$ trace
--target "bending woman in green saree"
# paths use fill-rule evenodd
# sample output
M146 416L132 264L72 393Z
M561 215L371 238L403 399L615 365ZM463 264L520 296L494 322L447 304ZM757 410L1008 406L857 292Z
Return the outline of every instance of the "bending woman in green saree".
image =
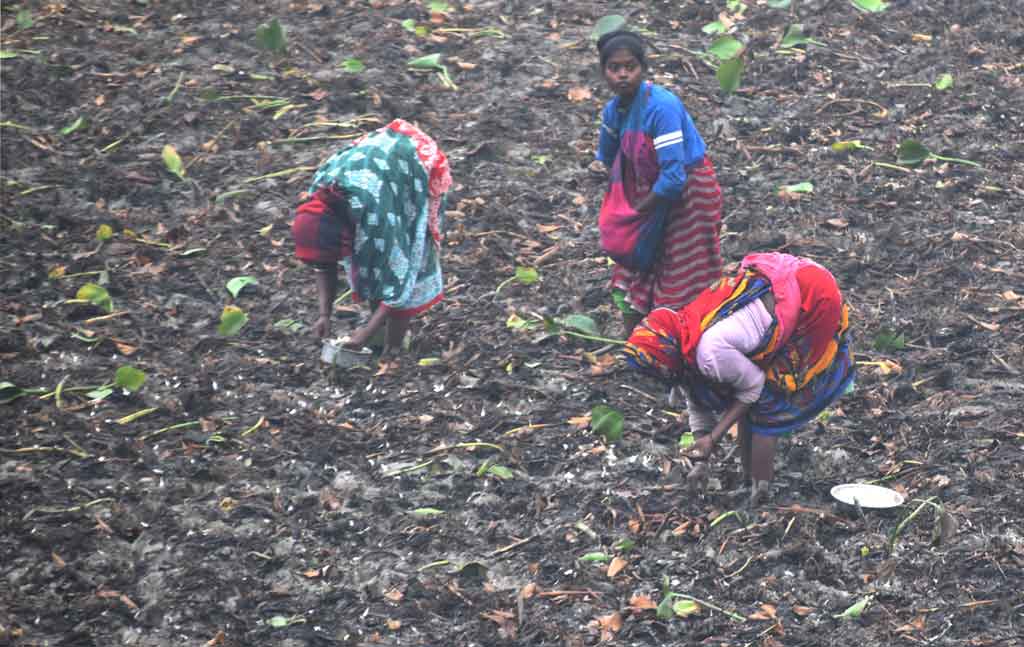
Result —
M319 316L312 330L320 338L330 335L333 304L338 288L338 263L343 266L355 300L370 304L372 315L367 323L350 334L346 346L363 347L386 325L388 347L400 347L409 326L410 319L443 299L443 282L440 261L445 196L452 182L446 156L429 136L405 121L395 120L385 127L369 133L344 150L335 154L319 167L307 192L312 196L298 208L292 226L297 258L317 268Z

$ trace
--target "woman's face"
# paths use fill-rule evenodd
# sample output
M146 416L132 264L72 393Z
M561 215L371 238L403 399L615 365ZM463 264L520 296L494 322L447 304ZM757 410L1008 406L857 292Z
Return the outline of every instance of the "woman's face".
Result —
M604 76L611 90L624 99L631 99L637 91L643 79L643 68L638 59L627 49L618 49L609 56L604 66Z

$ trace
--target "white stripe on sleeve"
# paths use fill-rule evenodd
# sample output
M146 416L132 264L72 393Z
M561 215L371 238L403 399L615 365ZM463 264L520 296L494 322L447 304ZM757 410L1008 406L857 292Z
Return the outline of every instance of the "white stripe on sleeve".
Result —
M654 138L653 142L656 149L662 147L683 142L683 137L681 129L676 131L670 132Z

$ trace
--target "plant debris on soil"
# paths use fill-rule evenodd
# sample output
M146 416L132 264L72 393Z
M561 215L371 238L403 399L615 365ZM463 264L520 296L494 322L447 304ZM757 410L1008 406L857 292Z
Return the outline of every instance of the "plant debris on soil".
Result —
M893 0L875 13L846 0L775 2L413 2L187 2L6 2L2 10L2 212L0 218L0 643L22 645L663 645L1020 645L1024 639L1024 223L1024 7L1016 0L975 2ZM834 273L852 307L859 371L856 389L810 426L781 443L774 499L749 508L734 454L714 465L704 493L688 489L677 444L684 419L656 384L626 369L613 344L568 334L541 321L583 314L603 339L622 339L595 225L605 179L592 167L600 107L610 97L597 68L592 29L613 12L651 40L650 77L680 94L708 144L725 196L723 251L730 263L753 251L780 250L817 259ZM312 273L292 256L290 216L317 165L348 141L397 117L417 122L450 154L454 178L444 246L446 300L417 321L410 352L344 371L324 371L310 330L317 308ZM908 502L895 510L847 509L828 490L844 482L870 482L897 489ZM709 49L716 23L742 43L742 77L734 93L723 93ZM598 404L622 414L622 439L593 433L589 416ZM345 333L364 315L347 299L338 305L335 329ZM433 54L445 69L409 69L408 61ZM791 24L811 41L779 46ZM536 270L537 281L512 280L519 267Z

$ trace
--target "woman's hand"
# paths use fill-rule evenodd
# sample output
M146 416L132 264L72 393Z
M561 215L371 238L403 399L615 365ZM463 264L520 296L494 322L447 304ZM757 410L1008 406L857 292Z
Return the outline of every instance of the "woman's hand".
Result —
M320 339L328 337L331 331L331 319L330 315L321 315L313 325L312 330L315 336Z
M685 451L685 455L692 460L696 460L701 461L706 460L710 457L714 450L716 445L713 435L709 433L696 438L693 444Z

